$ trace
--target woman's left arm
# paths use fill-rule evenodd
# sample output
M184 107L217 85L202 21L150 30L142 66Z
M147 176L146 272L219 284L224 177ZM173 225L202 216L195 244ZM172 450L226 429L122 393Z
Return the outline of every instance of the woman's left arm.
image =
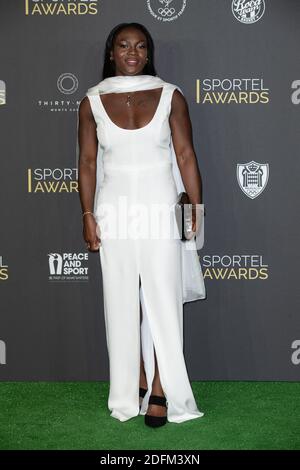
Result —
M170 116L169 119L175 153L178 165L185 188L192 204L202 204L202 180L193 144L192 127L187 103L185 98L180 91L176 89L173 93Z

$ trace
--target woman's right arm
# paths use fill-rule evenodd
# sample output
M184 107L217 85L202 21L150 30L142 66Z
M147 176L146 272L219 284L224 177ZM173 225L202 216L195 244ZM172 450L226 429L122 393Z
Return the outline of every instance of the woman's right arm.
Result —
M87 211L93 212L94 201L96 185L96 176L98 140L97 138L96 125L87 95L81 102L79 106L78 138L79 146L78 184L80 201L83 213ZM92 214L86 214L83 218L83 237L85 241L90 247L90 251L98 251L100 244L100 239L96 233L97 223Z

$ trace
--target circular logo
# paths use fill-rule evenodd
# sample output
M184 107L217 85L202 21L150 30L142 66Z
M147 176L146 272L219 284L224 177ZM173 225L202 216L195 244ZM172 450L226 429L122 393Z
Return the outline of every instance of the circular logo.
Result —
M73 74L71 73L62 73L58 78L57 82L57 86L60 92L64 94L72 94L77 90L78 86L78 81L77 77Z
M251 24L257 22L263 15L265 11L265 0L232 0L232 12L236 19L245 24Z
M182 14L186 6L187 0L147 0L147 6L150 12L155 19L162 22L171 21L178 19Z

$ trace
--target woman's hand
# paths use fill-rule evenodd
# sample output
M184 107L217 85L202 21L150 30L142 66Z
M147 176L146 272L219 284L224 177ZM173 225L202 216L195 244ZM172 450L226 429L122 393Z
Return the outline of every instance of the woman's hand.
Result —
M199 204L192 206L192 231L189 236L188 239L190 239L197 235L201 224L202 222L202 218L204 214L202 212L201 205Z
M83 237L87 245L87 249L90 251L98 251L99 248L101 244L101 240L98 236L97 233L99 231L99 227L93 215L91 214L86 214L83 221Z

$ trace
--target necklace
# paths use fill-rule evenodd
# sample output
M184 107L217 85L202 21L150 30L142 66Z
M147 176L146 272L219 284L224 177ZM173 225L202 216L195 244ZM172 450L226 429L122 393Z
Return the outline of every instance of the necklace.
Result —
M127 94L127 98L126 103L129 107L131 103L131 101L132 95Z

